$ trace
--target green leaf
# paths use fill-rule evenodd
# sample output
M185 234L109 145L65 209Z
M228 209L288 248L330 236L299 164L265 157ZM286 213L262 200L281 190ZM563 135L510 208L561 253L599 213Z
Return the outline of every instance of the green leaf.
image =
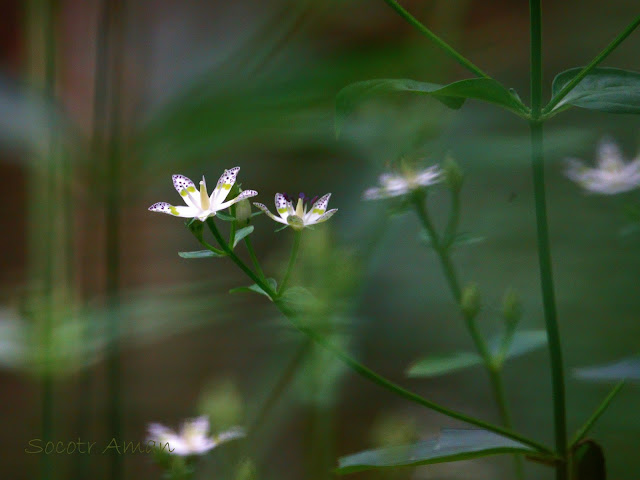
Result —
M545 330L523 330L515 333L510 343L506 356L506 358L515 358L544 347L547 343L547 336ZM498 353L501 346L502 336L493 338L489 342L489 347L494 355Z
M439 437L409 445L366 451L340 458L336 473L343 474L367 470L422 465L457 461L506 453L530 453L535 451L528 446L489 431L481 430L444 429Z
M602 448L594 440L586 440L576 445L572 450L571 455L571 462L572 480L606 480L605 458Z
M450 373L467 368L482 364L482 359L478 354L471 352L457 352L455 353L432 356L418 360L411 365L407 371L408 377L418 377L425 378L437 376ZM514 358L521 356L545 346L547 342L545 330L526 330L515 332L505 356L505 359ZM500 335L489 340L489 347L495 359L500 355L503 342L503 337Z
M407 372L407 376L412 377L432 377L446 374L473 366L482 364L482 360L480 356L474 353L468 352L456 352L450 354L436 355L421 359L410 366Z
M623 113L640 114L640 73L614 68L595 68L578 83L553 109L550 113L557 113L572 106L611 113ZM583 68L574 68L563 72L556 76L553 82L552 90L553 96L557 95Z
M202 258L217 257L223 257L227 255L217 253L210 250L202 250L200 251L182 252L178 252L179 256L186 259Z
M471 245L483 242L485 239L485 237L479 236L475 236L468 232L461 232L457 233L451 242L450 246L453 247ZM432 242L428 234L423 230L419 233L420 237L420 240L424 242L428 247L433 247Z
M239 287L231 289L228 293L234 293L249 292L258 293L268 297L270 299L271 299L270 295L266 292L257 284L253 284L253 285L245 287ZM272 278L269 278L265 280L271 287L275 292L277 289L277 284L276 280Z
M247 226L235 232L235 235L233 247L234 249L238 243L247 236L251 234L254 230L254 226Z
M591 381L608 381L631 380L640 380L640 357L632 357L615 362L598 366L588 367L576 369L575 373L578 378Z
M216 217L224 221L232 222L236 220L234 216L231 216L221 212L216 212Z
M336 135L339 135L342 126L347 117L355 110L358 105L367 99L385 94L403 92L413 93L432 96L448 107L454 109L460 109L467 98L480 100L499 105L522 116L528 115L528 110L517 97L498 82L488 78L475 78L458 81L448 85L443 85L406 79L376 79L354 83L344 88L336 96Z

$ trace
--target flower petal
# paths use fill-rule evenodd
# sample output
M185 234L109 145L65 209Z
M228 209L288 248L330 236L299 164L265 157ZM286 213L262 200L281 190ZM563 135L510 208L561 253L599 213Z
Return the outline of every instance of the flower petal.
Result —
M333 209L328 211L315 220L311 223L309 224L316 224L321 223L326 221L334 215L338 210L339 209Z
M231 200L223 203L216 207L216 210L222 210L244 199L253 197L258 195L258 192L254 190L244 190L237 196Z
M169 214L175 216L187 218L193 218L197 216L199 212L199 209L189 206L173 206L168 203L164 202L158 202L149 207L149 211L164 213Z
M287 216L295 214L292 203L286 199L284 195L280 193L276 193L275 198L275 204L277 212L280 216L286 222Z
M240 170L240 167L235 167L228 170L225 170L219 179L217 184L210 197L210 201L213 208L217 210L219 205L225 200L236 181L237 175Z
M623 156L621 150L611 137L605 136L599 142L597 150L597 162L599 167L606 168L610 165L623 165Z
M216 445L229 441L239 438L242 438L246 436L245 430L240 427L235 427L231 429L214 436L214 440L216 443Z
M193 181L191 181L188 177L181 175L177 174L172 176L173 184L175 189L181 196L187 205L193 207L197 207L201 206L197 203L197 189Z
M329 200L331 196L331 192L323 196L313 204L309 212L305 215L304 220L305 224L311 224L316 223L317 219L325 213Z
M287 222L281 218L276 216L272 214L269 210L264 204L256 202L253 204L257 207L273 220L280 223L287 224Z

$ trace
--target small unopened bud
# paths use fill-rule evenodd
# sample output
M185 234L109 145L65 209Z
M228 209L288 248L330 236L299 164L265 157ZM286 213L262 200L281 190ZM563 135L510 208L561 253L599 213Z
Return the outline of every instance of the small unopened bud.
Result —
M478 288L476 284L471 284L463 289L461 300L461 307L463 312L466 317L471 318L475 318L479 312L481 308L481 301L479 292Z
M455 160L451 156L447 156L447 157L443 163L443 170L444 174L445 182L449 189L455 192L459 192L462 187L464 175L461 169Z
M503 316L508 328L515 328L515 327L521 318L522 314L522 308L520 299L518 295L512 290L508 290L505 294L503 301L502 310Z
M248 199L244 199L237 203L235 207L235 215L236 221L239 226L244 226L248 224L251 217L252 211L251 204Z

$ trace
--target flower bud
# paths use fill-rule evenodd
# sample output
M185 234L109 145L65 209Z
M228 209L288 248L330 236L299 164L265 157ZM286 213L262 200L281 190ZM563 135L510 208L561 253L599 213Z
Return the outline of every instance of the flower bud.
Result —
M248 199L244 199L237 203L235 207L235 216L237 224L242 227L248 225L252 213L251 204Z
M518 295L512 290L508 290L505 294L503 301L502 308L502 313L508 328L515 328L520 319L522 315L522 308L520 299Z
M459 192L462 187L464 175L461 169L455 160L449 154L443 163L443 170L444 174L445 182L449 189L455 192Z
M461 299L461 307L463 312L466 317L471 318L475 318L479 312L481 308L481 301L479 291L476 283L471 284L464 288Z

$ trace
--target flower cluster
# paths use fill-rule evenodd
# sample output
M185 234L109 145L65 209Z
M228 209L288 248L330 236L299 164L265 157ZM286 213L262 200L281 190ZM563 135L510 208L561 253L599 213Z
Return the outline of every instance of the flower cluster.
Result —
M199 192L194 183L188 178L182 175L173 175L173 182L174 186L185 202L187 206L174 206L165 202L158 202L149 207L149 211L164 213L179 217L194 218L204 222L207 218L215 216L219 212L241 201L259 195L256 190L245 190L229 201L225 201L235 183L240 167L235 167L224 171L211 195L207 191L206 182L204 178L200 181ZM275 197L276 210L280 217L272 214L263 203L253 203L275 221L298 230L328 220L338 209L327 210L327 206L332 193L326 194L319 199L315 198L311 200L302 193L298 197L295 209L292 198L282 193L277 193Z
M619 148L610 138L605 137L599 143L596 162L597 168L587 167L581 160L571 158L567 160L567 165L566 175L590 193L611 195L630 191L640 186L640 156L626 164Z
M366 200L375 200L403 196L413 192L433 185L443 180L443 173L440 167L436 165L420 171L406 171L401 174L397 174L385 173L379 177L380 186L367 189L362 196Z
M245 436L244 430L239 427L233 428L214 436L210 436L209 430L210 428L208 417L204 416L186 420L182 425L179 433L161 424L153 423L148 426L148 440L158 446L165 447L169 453L180 456L201 455L207 452L221 444L231 440L241 438Z

